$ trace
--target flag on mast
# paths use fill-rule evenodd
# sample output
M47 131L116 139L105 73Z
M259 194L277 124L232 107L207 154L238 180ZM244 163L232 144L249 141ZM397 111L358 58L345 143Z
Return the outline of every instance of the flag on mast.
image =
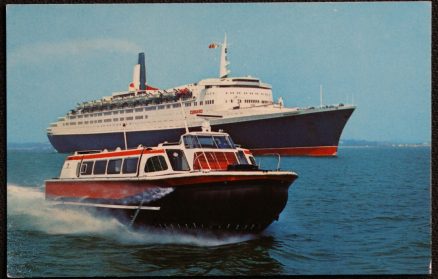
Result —
M218 48L219 46L219 45L215 43L211 43L209 46L210 49Z

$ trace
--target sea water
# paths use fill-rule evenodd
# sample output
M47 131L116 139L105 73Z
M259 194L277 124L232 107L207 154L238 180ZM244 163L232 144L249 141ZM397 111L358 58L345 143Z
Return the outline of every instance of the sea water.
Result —
M131 230L110 216L96 216L84 210L62 209L44 200L44 180L58 176L65 156L50 150L7 150L7 275L17 277L58 276L140 276L163 275L236 275L395 274L427 274L431 257L431 203L430 196L431 178L430 147L370 147L366 148L340 148L338 158L281 157L281 170L294 170L300 177L290 186L288 202L279 219L260 235L248 235L219 237L204 233L192 235L170 232L158 232L151 230ZM256 157L262 168L277 168L277 157Z

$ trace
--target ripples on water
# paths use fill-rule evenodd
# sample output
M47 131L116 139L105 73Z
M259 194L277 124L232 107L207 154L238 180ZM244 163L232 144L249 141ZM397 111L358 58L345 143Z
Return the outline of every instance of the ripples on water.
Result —
M86 211L61 209L44 200L43 180L58 175L65 155L55 153L26 151L8 151L7 222L7 269L10 276L132 276L161 275L248 275L297 274L368 274L427 273L430 259L430 148L371 148L366 149L341 149L339 158L282 158L282 169L292 169L298 173L299 177L289 190L289 201L279 220L270 226L262 235L232 236L221 238L209 234L187 235L169 232L165 233L148 230L134 232L109 216L95 216ZM276 167L276 158L261 158L263 167Z

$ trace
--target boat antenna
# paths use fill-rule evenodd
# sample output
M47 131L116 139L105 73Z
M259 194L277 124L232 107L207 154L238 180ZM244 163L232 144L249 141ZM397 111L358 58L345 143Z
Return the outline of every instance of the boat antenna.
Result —
M127 150L127 140L125 126L126 128L126 123L123 123L123 130L124 140L125 150Z
M209 46L210 49L219 48L217 47L221 46L220 66L219 73L219 78L226 78L230 72L229 68L228 70L228 65L230 64L228 60L227 55L228 50L226 49L228 48L227 41L227 37L225 32L224 40L223 43L211 43Z
M320 85L320 105L321 109L323 105L323 96L322 85Z
M189 132L187 121L186 115L183 108L182 98L180 98L180 105L183 117L184 118L184 122L186 133L190 133Z

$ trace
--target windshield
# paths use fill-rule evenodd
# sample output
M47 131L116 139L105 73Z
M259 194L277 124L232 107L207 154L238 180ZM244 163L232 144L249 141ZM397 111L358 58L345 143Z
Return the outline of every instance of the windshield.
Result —
M208 148L231 149L235 148L234 144L229 136L197 136L187 135L189 136L184 136L184 143L186 148Z

